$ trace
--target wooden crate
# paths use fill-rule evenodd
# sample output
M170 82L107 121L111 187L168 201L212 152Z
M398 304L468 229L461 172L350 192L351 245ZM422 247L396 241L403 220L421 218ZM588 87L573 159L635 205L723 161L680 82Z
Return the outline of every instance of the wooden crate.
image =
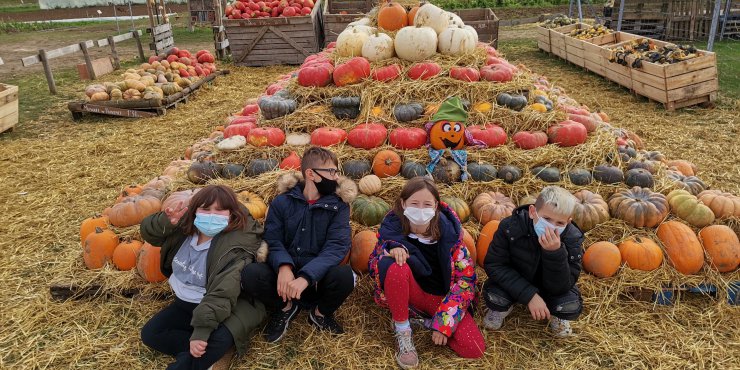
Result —
M496 49L498 46L499 20L491 8L475 8L473 9L462 9L452 10L452 12L460 16L465 25L469 25L477 31L479 41L492 44Z
M11 131L19 121L18 87L17 86L0 83L0 133L7 131Z
M567 60L567 55L566 40L571 38L566 34L575 29L577 24L576 24L555 28L549 30L549 34L551 45L551 52L556 55L565 60Z
M584 67L589 70L606 78L606 63L609 63L602 53L602 49L622 42L640 38L639 36L623 32L616 32L585 40L583 47Z
M537 30L537 41L539 49L540 49L549 53L551 52L550 30L547 28L538 25Z
M610 62L614 54L613 48L620 44L615 44L600 49L601 54L604 62L605 72L605 77L610 80L620 85L632 90L632 83L631 68L619 64L615 62Z
M569 33L575 30L588 29L593 28L590 25L582 23L577 23L557 28L554 31L564 34L564 38L566 58L565 59L577 66L584 67L584 40L578 39L570 36Z
M236 20L224 19L223 21L232 54L234 64L245 66L260 66L285 64L290 65L297 65L302 63L306 57L319 51L323 44L321 22L322 1L318 0L308 16L244 19Z
M373 8L374 2L370 0L328 0L324 6L322 18L324 45L336 41L338 34L342 32L347 26L350 23L361 18Z

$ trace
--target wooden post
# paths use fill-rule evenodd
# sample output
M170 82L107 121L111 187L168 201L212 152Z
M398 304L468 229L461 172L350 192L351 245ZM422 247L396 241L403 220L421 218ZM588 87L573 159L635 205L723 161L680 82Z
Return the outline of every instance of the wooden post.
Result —
M620 4L619 8L618 17L617 29L616 29L618 32L621 31L623 18L624 10L624 6L625 0L620 0Z
M96 75L92 65L92 61L89 54L87 47L87 45L85 41L79 43L80 48L83 54L83 55L90 80L94 80L96 79Z
M44 71L47 81L49 87L50 93L56 95L57 93L56 86L52 72L45 50L41 49L39 52L39 58L43 65Z
M120 61L116 48L115 42L113 36L108 36L107 39L111 49L111 55L113 59L114 69L118 70L119 68L120 70Z
M139 30L133 30L133 35L136 41L140 59L142 63L146 62L146 59L141 41L138 31Z
M169 22L166 9L164 2L164 0L160 0L160 5L162 8L162 23L169 23Z
M721 0L715 0L714 14L713 15L707 47L707 51L712 51L715 37L716 37L716 33L719 21L719 16L721 5Z

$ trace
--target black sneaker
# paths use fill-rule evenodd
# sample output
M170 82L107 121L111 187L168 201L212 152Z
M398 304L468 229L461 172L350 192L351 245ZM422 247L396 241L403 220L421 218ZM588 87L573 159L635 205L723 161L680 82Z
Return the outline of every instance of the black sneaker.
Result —
M312 325L317 327L318 329L327 331L333 334L344 334L344 331L341 325L337 322L333 316L329 316L327 315L322 317L315 315L315 309L311 309L309 313L309 321Z
M266 340L271 343L277 342L284 336L291 321L300 310L299 306L294 301L291 308L287 311L280 310L272 315L264 333Z

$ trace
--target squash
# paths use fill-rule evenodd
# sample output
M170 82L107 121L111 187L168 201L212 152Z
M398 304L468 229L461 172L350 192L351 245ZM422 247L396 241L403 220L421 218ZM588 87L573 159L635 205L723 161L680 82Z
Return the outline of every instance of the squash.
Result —
M370 36L364 43L361 51L361 55L369 60L369 61L374 62L380 61L392 58L395 52L393 40L391 37L384 33L377 33Z
M237 200L246 207L252 217L257 220L263 219L266 215L267 211L267 206L264 201L262 197L261 197L255 193L248 191L242 191L236 194Z
M334 145L338 145L344 143L347 138L347 133L343 130L338 128L330 127L321 127L314 130L311 134L311 144L315 146L319 146L326 147Z
M642 169L646 170L652 174L656 173L660 167L660 162L655 161L643 158L639 159L631 159L627 164L627 170L638 169Z
M361 178L358 184L359 191L363 194L368 195L372 195L379 192L382 188L382 183L379 177L375 175L368 175Z
M554 183L560 181L560 172L558 168L542 166L534 167L531 171L534 176L546 182Z
M432 173L432 178L437 182L448 184L455 182L457 182L461 180L462 171L459 165L454 161L446 158L442 158L435 167Z
M378 242L377 235L374 231L368 230L364 230L357 233L352 239L351 248L349 256L350 264L354 271L359 274L363 274L368 272L369 263L369 259Z
M246 167L244 165L235 163L228 163L221 166L220 176L225 179L234 179L239 177L243 175Z
M493 181L497 178L497 171L496 167L491 164L480 162L472 162L468 164L468 171L473 181L480 181L484 182Z
M256 158L249 161L246 171L247 176L254 177L258 176L264 173L276 170L278 168L279 164L278 160L274 158Z
M264 118L268 120L285 116L294 112L297 107L297 101L294 99L276 94L271 96L265 96L260 99L258 104Z
M573 221L584 233L594 228L599 224L608 221L610 218L608 205L600 195L584 189L574 193L574 197L576 198L577 202L572 215Z
M106 229L108 228L108 217L103 215L94 215L94 216L87 218L83 220L80 226L80 241L82 246L84 247L85 238L89 235L95 232L97 228Z
M708 188L702 180L695 176L685 176L677 171L666 171L666 175L671 181L672 179L674 185L679 189L687 190L689 192L694 195L697 195Z
M122 95L123 100L140 100L142 96L140 92L138 90L134 89L127 89L129 90L124 91Z
M713 225L702 229L699 233L699 237L703 246L707 253L710 266L720 272L731 272L737 269L740 264L740 242L737 235L732 229L724 225Z
M110 97L108 93L104 92L96 92L90 97L90 101L105 101L110 100Z
M518 167L511 165L505 165L500 167L498 171L498 178L509 184L511 184L519 180L522 176L522 172Z
M103 229L99 227L96 227L94 232L88 235L84 240L83 259L85 264L88 269L99 269L105 266L106 263L111 262L115 248L119 243L119 238L114 232L108 229Z
M152 214L159 212L161 208L161 201L155 197L146 195L137 195L125 198L119 203L114 205L108 214L111 225L118 227L126 227L140 224L144 218Z
M372 170L374 174L380 178L384 178L394 176L399 173L402 162L400 156L395 151L389 150L380 150L375 156L372 163Z
M461 223L464 223L468 221L471 213L470 208L466 202L462 199L456 197L450 196L442 196L441 201L448 205L457 215Z
M393 114L395 119L401 122L408 122L413 121L422 117L424 110L423 106L419 103L412 103L414 102L406 104L398 104L394 107Z
M400 59L414 62L421 61L429 58L436 53L438 40L436 31L430 27L416 26L414 27L404 27L395 35L394 46L396 54Z
M593 181L593 176L592 178L591 172L585 169L576 168L569 171L568 173L568 177L571 183L575 185L583 186L588 185Z
M310 144L311 138L310 134L304 133L289 133L286 137L285 143L290 146L305 146Z
M666 163L669 169L676 170L681 173L685 176L695 176L698 171L697 167L691 162L684 160L671 160Z
M473 35L465 28L458 26L445 28L438 36L438 49L441 54L448 55L459 55L471 52L475 49L475 41Z
M492 220L487 222L481 230L476 243L477 259L476 263L480 266L484 265L485 258L489 249L491 243L495 234L498 229L500 222L499 220Z
M628 267L632 269L644 271L651 271L660 267L663 262L663 253L661 249L655 242L650 239L638 236L635 236L624 241L618 245L623 263Z
M236 150L242 148L246 146L247 142L245 137L241 135L234 135L222 140L215 145L218 150L226 152Z
M669 210L669 206L665 196L659 193L655 193L646 188L633 187L632 189L623 189L616 192L609 198L608 203L611 216L623 220L629 225L636 228L648 227L651 228L657 226L661 221L667 217Z
M657 227L657 236L663 244L670 264L679 272L688 275L695 274L702 269L704 262L704 251L696 235L687 225L677 221L668 221Z
M359 179L368 174L372 171L371 163L367 160L349 160L341 163L342 173L348 177L354 179Z
M128 271L136 267L136 258L143 244L141 241L135 240L127 240L118 244L113 252L112 261L115 267L119 270L124 271Z
M635 186L645 188L652 188L654 184L653 176L648 170L640 168L634 168L627 171L625 178L625 182L627 186L633 187Z
M697 197L684 190L673 190L667 197L672 211L680 218L692 225L699 228L710 225L714 222L715 216L712 210L697 199Z
M383 199L373 196L367 196L362 194L357 196L351 205L351 216L352 220L366 226L374 226L379 224L383 219L390 209L390 206Z
M516 207L512 199L498 192L490 192L484 192L476 196L472 204L472 211L474 216L481 224L486 225L489 221L496 220L500 220L511 215L513 211Z
M401 167L400 173L404 178L409 179L419 176L425 176L427 173L426 168L423 164L416 162L408 161L404 161Z
M160 267L160 252L161 248L152 245L148 243L144 243L141 248L137 256L137 261L136 265L137 271L142 278L148 282L153 283L164 281L166 278L162 273Z
M204 184L209 180L217 177L220 172L220 166L212 161L200 159L201 160L194 161L190 166L187 172L188 180L195 184Z
M418 27L423 26L430 27L435 32L435 36L441 33L449 26L450 18L446 11L430 3L426 3L417 10L414 20L414 25Z
M701 202L712 210L716 218L736 217L740 218L740 197L733 195L729 193L725 193L719 190L705 190L698 194L698 198Z
M624 175L621 169L618 167L607 165L599 165L594 168L593 173L593 178L600 182L607 184L615 184L620 183L624 181Z
M331 101L332 111L337 119L354 119L358 117L360 113L360 96L347 97L341 96L339 97L332 97Z
M598 277L604 278L614 276L618 270L621 264L621 256L620 251L617 246L609 242L597 242L589 246L583 255L582 265L586 271Z
M299 157L295 151L291 151L289 155L280 162L279 168L285 170L300 170L301 166L301 157Z
M408 18L406 10L400 3L389 1L382 5L377 15L377 22L379 28L390 31L397 31L408 25Z

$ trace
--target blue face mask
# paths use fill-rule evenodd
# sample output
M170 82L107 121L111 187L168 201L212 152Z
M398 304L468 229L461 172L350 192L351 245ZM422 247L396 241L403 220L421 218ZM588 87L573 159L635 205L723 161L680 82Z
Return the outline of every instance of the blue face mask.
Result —
M196 213L194 224L199 231L208 237L212 237L216 235L227 227L229 223L229 216L220 215L214 214L200 213Z
M565 226L561 227L557 227L553 225L537 214L535 209L535 214L537 215L538 219L534 226L535 232L539 238L540 237L545 234L547 227L549 227L557 232L558 235L562 235L562 233L565 229Z

